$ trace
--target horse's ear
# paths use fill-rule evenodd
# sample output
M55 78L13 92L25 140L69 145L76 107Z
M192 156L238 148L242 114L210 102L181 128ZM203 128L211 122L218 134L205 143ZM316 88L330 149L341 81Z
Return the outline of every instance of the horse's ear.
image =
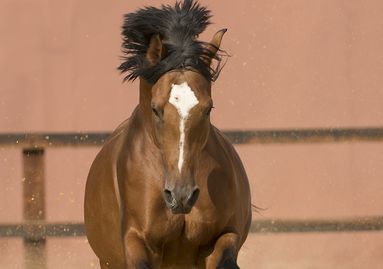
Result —
M153 65L151 66L158 64L164 56L165 52L165 50L159 34L156 34L152 36L150 40L149 47L146 54L146 58L150 65Z
M224 35L227 31L226 27L225 29L222 29L215 33L215 34L210 42L209 44L208 42L208 49L210 50L212 58L210 56L208 60L207 58L207 62L210 66L212 59L216 54L220 47L222 39Z

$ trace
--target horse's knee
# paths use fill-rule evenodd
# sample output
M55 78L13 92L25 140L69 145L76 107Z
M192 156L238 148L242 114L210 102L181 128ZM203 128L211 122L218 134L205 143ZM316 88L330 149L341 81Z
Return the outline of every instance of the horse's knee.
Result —
M227 233L220 236L213 247L212 253L207 257L206 264L206 269L239 269L239 268L236 262L237 253L238 235L235 233Z
M139 237L137 233L133 232L128 232L124 239L125 253L126 261L126 265L128 269L150 269L152 268L151 264L152 260L149 254L148 249L143 239Z
M149 262L145 261L141 260L143 261L139 261L138 264L137 269L149 269L151 268Z
M217 268L218 269L240 269L240 268L237 264L234 258L230 257L229 258L225 258L227 259L221 261Z

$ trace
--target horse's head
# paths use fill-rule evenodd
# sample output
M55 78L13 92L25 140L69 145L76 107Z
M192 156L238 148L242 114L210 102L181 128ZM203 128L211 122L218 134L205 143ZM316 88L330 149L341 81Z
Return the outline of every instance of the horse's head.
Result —
M153 123L153 137L156 144L161 150L165 167L164 198L167 205L174 213L188 213L198 198L199 193L199 189L194 180L194 165L207 141L210 126L209 115L213 105L210 93L210 84L204 77L197 73L192 71L175 71L165 75L153 86L153 97L151 103Z
M203 149L206 144L210 128L210 113L213 107L213 102L211 96L211 82L197 70L187 69L172 70L162 75L154 84L151 91L151 104L152 136L155 143L162 153L165 171L163 194L167 206L174 213L189 213L199 196L199 189L195 181L195 166ZM150 48L147 53L148 62L155 64L164 56L162 51L163 47L160 39L156 36L151 39ZM221 30L215 35L208 48L213 55L217 52L225 30ZM210 64L210 59L204 59Z
M209 115L213 105L211 97L211 82L219 75L221 58L218 52L225 29L217 32L210 43L197 40L197 36L203 32L209 23L210 11L193 0L176 1L175 7L167 6L145 8L126 15L123 27L123 47L125 54L125 60L118 68L123 72L129 72L125 79L130 80L140 77L141 81L140 96L140 106L145 116L145 122L150 122L150 132L154 142L161 152L165 170L163 194L167 206L175 213L188 213L198 199L199 189L195 180L195 167L198 159L207 141L210 127L210 120ZM215 68L211 68L211 62L214 58L219 63Z

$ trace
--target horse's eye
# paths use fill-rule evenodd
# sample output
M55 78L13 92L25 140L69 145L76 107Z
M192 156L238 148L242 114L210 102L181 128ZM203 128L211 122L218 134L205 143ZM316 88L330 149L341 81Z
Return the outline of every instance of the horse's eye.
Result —
M152 111L154 115L158 118L162 117L161 116L160 113L158 109L154 107L152 107Z
M161 119L162 117L162 109L156 105L153 105L152 103L152 110L153 114L157 119Z
M214 107L212 106L208 108L206 112L206 116L207 114L209 116L211 112Z

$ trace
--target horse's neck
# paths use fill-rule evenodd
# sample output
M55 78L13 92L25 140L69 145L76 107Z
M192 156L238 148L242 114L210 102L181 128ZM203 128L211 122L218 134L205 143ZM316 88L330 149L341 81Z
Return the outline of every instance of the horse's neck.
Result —
M151 114L151 107L152 89L152 85L145 81L144 79L140 78L139 91L139 105L142 111L145 115L146 116L150 116Z
M152 89L152 85L140 78L139 91L139 104L133 117L133 120L137 120L140 121L140 125L144 126L144 130L150 132L152 127L151 120L152 115L151 114L152 112L151 107Z

